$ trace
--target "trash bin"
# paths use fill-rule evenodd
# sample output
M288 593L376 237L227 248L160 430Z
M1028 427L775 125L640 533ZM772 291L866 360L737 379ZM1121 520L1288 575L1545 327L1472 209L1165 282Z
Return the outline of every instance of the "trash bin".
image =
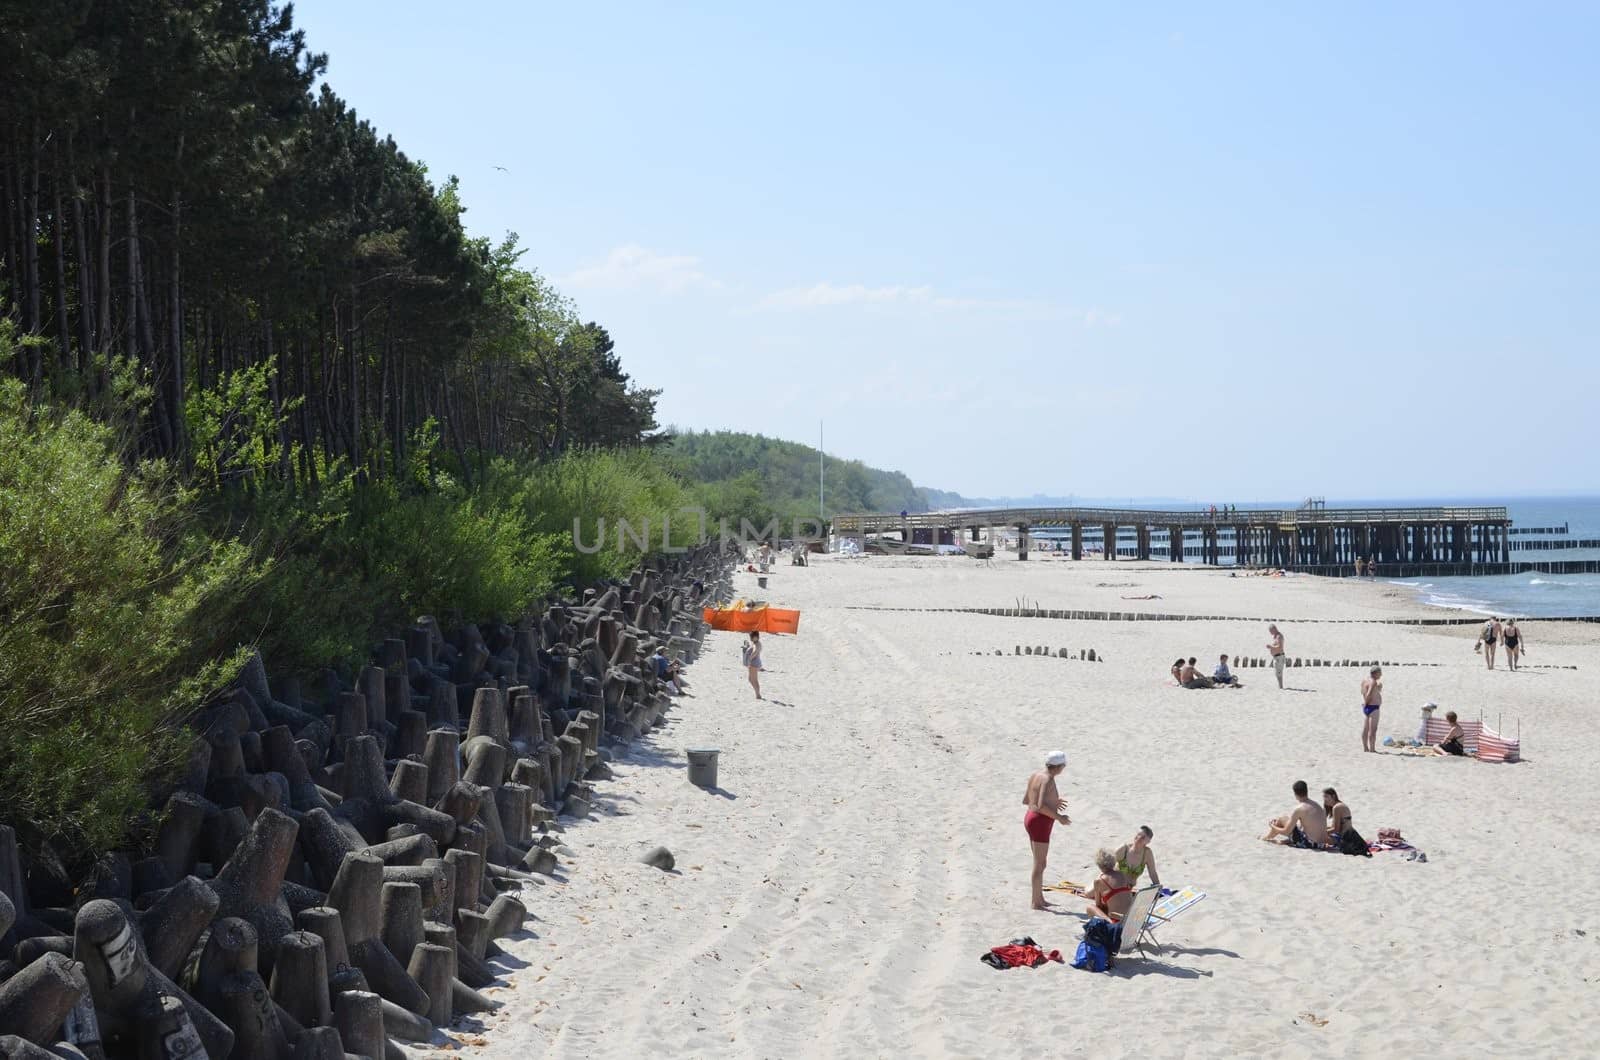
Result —
M764 590L768 587L768 581L767 577L763 575L764 576L758 576L758 586Z
M691 783L704 788L715 788L717 784L719 749L687 749L686 753L688 762L688 778Z

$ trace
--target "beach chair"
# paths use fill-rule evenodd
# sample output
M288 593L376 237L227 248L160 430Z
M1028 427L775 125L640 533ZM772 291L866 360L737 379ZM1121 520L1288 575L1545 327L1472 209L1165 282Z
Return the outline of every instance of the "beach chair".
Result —
M1121 943L1117 956L1128 956L1136 947L1143 956L1142 940L1149 932L1154 908L1159 900L1161 888L1156 884L1137 890L1127 913L1122 919Z
M1184 887L1155 902L1151 908L1145 923L1138 935L1148 937L1159 953L1160 942L1155 933L1157 928L1164 927L1177 917L1207 897L1207 893L1194 887Z

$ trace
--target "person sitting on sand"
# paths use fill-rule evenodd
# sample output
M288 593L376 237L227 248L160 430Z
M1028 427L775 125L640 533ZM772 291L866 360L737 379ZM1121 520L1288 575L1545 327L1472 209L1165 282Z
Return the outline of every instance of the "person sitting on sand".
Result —
M1267 841L1274 841L1287 838L1288 845L1309 849L1326 849L1328 841L1325 810L1308 799L1308 785L1302 780L1298 780L1291 786L1297 802L1288 814L1271 820L1268 832L1260 838Z
M1347 805L1341 801L1335 789L1327 786L1323 791L1323 803L1328 831L1328 844L1330 848L1338 848L1342 835L1351 825L1352 815Z
M1127 875L1136 883L1145 870L1149 870L1151 884L1159 886L1160 882L1155 860L1149 846L1153 833L1148 825L1141 825L1130 842L1119 847L1114 852L1117 870Z
M1429 752L1436 755L1461 756L1466 756L1463 740L1464 733L1458 722L1456 711L1447 711L1445 717L1450 727L1445 739L1435 746L1428 748Z
M1027 808L1023 822L1030 841L1033 858L1031 881L1031 900L1033 909L1042 910L1050 905L1043 899L1043 877L1047 859L1049 839L1055 823L1070 825L1070 818L1064 812L1064 801L1060 798L1055 779L1063 770L1066 763L1066 754L1062 751L1052 751L1046 756L1044 768L1030 776L1023 801Z
M666 645L659 645L651 659L658 679L668 682L676 693L682 694L686 683L682 677L679 663L668 658Z
M1227 686L1238 687L1238 678L1232 674L1229 665L1229 658L1227 654L1223 653L1217 666L1214 670L1212 677L1213 684L1219 686Z
M1179 658L1173 665L1170 672L1174 682L1180 686L1184 685L1182 674L1185 664L1185 659Z
M1185 664L1180 674L1180 683L1187 689L1207 689L1215 687L1212 680L1198 673L1196 666L1196 657L1190 657Z
M1118 869L1116 858L1108 851L1101 849L1095 853L1095 863L1101 873L1085 896L1090 902L1088 912L1091 917L1099 917L1115 923L1119 923L1132 904L1134 879Z

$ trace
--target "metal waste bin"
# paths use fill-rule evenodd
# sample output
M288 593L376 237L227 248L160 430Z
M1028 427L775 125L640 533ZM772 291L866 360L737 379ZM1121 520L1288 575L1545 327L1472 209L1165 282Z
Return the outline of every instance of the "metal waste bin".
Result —
M768 582L767 577L763 575L764 576L758 576L758 586L763 589L768 588Z
M688 764L688 778L691 783L704 788L715 788L717 785L719 749L686 749Z

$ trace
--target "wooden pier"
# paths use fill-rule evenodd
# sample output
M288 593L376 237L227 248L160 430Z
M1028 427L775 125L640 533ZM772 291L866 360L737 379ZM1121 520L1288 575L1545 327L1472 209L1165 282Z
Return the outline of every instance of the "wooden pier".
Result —
M1277 510L1156 511L1091 508L1018 508L919 513L852 513L835 515L830 523L834 535L857 538L864 547L869 537L893 535L904 545L956 544L964 531L971 541L994 540L996 527L1017 533L1019 560L1027 560L1032 537L1042 530L1061 535L1073 559L1083 559L1086 543L1099 542L1103 559L1155 559L1221 565L1226 554L1237 566L1352 573L1357 559L1378 561L1380 571L1402 565L1409 571L1437 567L1468 568L1477 573L1509 573L1514 566L1510 560L1512 526L1505 507L1332 509L1319 506ZM1119 538L1130 544L1119 548Z

